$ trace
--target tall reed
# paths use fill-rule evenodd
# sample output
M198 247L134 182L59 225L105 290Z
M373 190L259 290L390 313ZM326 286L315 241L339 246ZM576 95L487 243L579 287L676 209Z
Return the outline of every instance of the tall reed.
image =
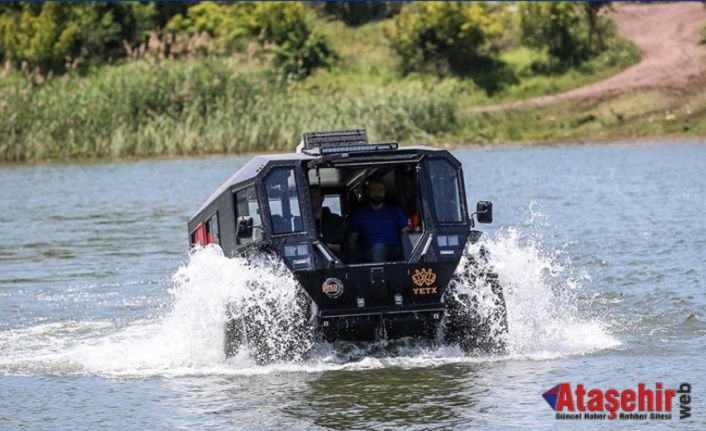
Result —
M138 156L179 155L294 150L303 131L358 127L364 127L378 140L409 140L429 142L437 135L451 132L457 126L455 89L451 86L435 86L409 82L386 88L341 89L329 88L305 90L284 83L265 69L257 73L244 64L225 59L185 60L167 60L141 59L118 66L99 69L83 77L67 75L61 78L38 77L26 72L24 77L17 71L6 72L0 82L0 161L62 160L80 158L116 158Z

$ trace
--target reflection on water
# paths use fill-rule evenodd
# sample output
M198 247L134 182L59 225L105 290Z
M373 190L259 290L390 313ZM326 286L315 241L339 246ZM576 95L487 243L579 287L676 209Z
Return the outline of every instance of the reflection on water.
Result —
M473 427L474 412L479 403L478 399L489 394L488 388L470 386L488 366L483 364L468 365L446 365L430 369L424 368L385 368L368 371L363 375L357 371L328 372L309 383L309 389L301 402L282 410L295 417L306 418L323 427L354 429L368 428L372 429L395 428L432 429L439 426L450 427L458 426Z

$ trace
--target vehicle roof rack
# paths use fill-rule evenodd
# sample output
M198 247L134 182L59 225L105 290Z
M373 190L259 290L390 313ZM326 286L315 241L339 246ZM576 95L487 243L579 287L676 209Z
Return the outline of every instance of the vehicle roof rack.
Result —
M303 139L297 150L306 154L313 155L321 155L338 154L360 152L368 152L396 150L398 147L398 143L379 143L369 144L366 129L352 129L350 130L343 130L316 132L307 132L303 133Z

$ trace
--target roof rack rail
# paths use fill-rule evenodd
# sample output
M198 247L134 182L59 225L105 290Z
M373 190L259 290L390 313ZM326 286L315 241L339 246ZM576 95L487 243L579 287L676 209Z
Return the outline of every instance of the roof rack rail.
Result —
M337 154L359 152L384 151L396 150L398 147L398 143L389 143L369 144L366 129L351 129L349 130L323 131L321 132L307 132L303 133L303 139L297 150L310 155L320 155Z

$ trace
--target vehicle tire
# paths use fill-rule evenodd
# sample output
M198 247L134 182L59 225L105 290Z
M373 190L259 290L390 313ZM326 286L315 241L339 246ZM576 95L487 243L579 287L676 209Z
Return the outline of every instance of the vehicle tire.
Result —
M292 307L287 319L279 318L275 304L255 304L246 306L239 318L229 309L225 326L225 349L226 357L234 356L243 346L247 347L253 360L260 365L276 362L302 360L307 358L315 343L315 329L310 317L311 302L305 293L297 297L296 304Z
M454 291L455 282L450 283L446 293L445 300L447 307L444 342L448 344L458 344L465 354L472 355L502 354L506 352L507 312L504 297L496 274L487 272L477 275L489 283L494 294L494 305L488 315L484 316L481 312L479 303L474 296Z
M235 317L235 315L232 311L232 305L228 305L226 313L226 320L224 326L224 349L226 357L227 358L234 356L237 354L245 343L245 324L242 318Z

